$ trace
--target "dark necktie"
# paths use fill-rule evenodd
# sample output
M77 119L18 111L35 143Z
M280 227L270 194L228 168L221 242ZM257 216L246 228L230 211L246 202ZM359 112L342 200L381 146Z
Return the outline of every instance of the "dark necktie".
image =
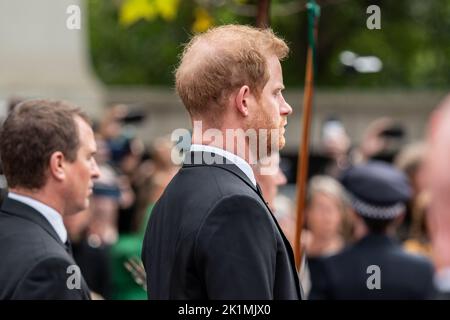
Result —
M64 244L67 252L73 257L73 255L71 243L69 239L67 239L67 240Z
M257 185L256 183L257 192L263 199L263 195L260 187L258 183Z
M266 204L268 207L269 205L269 204L265 199L263 195L262 191L259 185L260 184L256 184L257 192L261 198Z

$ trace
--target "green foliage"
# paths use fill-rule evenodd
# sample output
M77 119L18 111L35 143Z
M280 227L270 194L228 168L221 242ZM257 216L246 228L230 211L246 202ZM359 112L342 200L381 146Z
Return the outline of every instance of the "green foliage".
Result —
M316 84L320 86L337 87L363 87L446 88L450 83L450 0L377 0L351 0L333 1L316 1L322 4L318 35ZM197 1L191 0L174 1L177 5L175 18L171 21L158 16L145 20L140 20L126 27L120 23L120 11L123 0L113 1L89 0L90 40L91 54L95 70L106 84L153 85L173 86L173 73L178 61L178 56L191 33L196 17ZM302 86L304 79L306 40L306 12L301 6L297 6L300 10L293 10L292 14L280 16L272 15L271 24L276 33L287 40L291 48L291 54L284 63L284 71L285 81L288 86ZM339 54L345 50L350 50L359 55L371 55L379 57L383 63L383 71L373 74L362 74L345 70L339 60ZM203 7L216 24L232 23L253 24L254 18L236 14L235 8L241 3L248 4L255 4L257 0L229 0L222 6L207 5ZM381 30L370 30L366 28L366 9L371 3L381 7ZM277 12L277 7L291 5L295 2L302 4L306 0L272 0L272 13Z

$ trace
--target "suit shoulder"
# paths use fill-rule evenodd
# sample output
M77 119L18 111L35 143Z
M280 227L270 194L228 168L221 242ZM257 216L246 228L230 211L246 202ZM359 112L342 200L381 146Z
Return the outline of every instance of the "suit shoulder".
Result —
M36 262L23 277L17 285L12 296L13 299L88 299L88 293L82 284L83 282L81 271L77 265L62 256L47 256Z
M47 272L48 276L57 278L62 276L67 277L65 276L70 266L76 266L72 261L63 255L47 255L43 256L38 260L35 263L30 269L25 277L26 277L32 274L43 272Z
M270 248L275 248L277 242L276 231L276 227L267 209L259 199L248 195L234 195L234 194L222 198L215 203L211 208L201 224L197 233L197 241L201 238L203 243L210 243L211 238L219 238L222 240L228 239L228 241L241 237L245 238L251 234L251 243L270 244Z
M275 227L271 219L270 214L261 200L257 197L241 194L230 194L219 199L212 205L205 218L200 228L204 230L206 225L209 229L210 225L225 227L230 226L230 230L259 228L267 230L266 236L274 236L275 230L274 232Z
M201 166L183 167L177 174L167 188L175 192L186 191L192 196L192 190L203 194L203 199L215 199L232 195L241 195L256 196L255 192L250 185L235 173L221 167L210 165Z
M27 260L29 264L47 257L53 256L68 260L66 251L48 232L39 225L33 222L20 217L1 215L0 218L0 238L2 243L0 245L1 251L18 250L22 253L20 255L16 255L22 260Z
M252 213L260 215L263 214L268 217L267 210L263 202L255 192L253 192L248 194L244 193L231 193L224 195L218 199L216 201L210 208L209 213L224 211L229 211L232 215L238 211L247 213L251 214Z

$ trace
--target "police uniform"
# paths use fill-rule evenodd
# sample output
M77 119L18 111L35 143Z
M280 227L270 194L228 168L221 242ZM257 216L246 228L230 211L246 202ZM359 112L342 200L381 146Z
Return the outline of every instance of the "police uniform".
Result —
M321 259L313 278L310 299L424 299L431 298L433 294L433 267L430 261L424 257L410 254L404 251L398 242L383 232L370 232L351 246L345 249L339 254ZM347 191L355 212L361 216L375 220L393 220L405 211L405 204L411 196L411 188L405 175L390 165L382 162L373 162L353 167L344 172L341 178L341 182Z

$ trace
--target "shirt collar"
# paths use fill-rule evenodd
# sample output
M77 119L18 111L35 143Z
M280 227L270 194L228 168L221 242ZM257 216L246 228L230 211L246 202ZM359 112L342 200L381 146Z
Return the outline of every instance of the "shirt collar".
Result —
M438 271L437 271L434 277L434 282L439 291L444 292L450 292L450 267L447 267L443 269Z
M252 169L250 165L242 158L232 153L222 149L216 147L205 145L196 144L192 144L190 150L192 152L198 151L201 152L206 152L215 153L225 158L230 161L238 167L250 180L256 187L256 180Z
M12 192L8 192L8 197L12 199L23 203L31 207L40 213L45 217L56 232L63 243L67 242L67 231L64 225L62 217L57 211L41 202L31 198L27 196L20 195Z

